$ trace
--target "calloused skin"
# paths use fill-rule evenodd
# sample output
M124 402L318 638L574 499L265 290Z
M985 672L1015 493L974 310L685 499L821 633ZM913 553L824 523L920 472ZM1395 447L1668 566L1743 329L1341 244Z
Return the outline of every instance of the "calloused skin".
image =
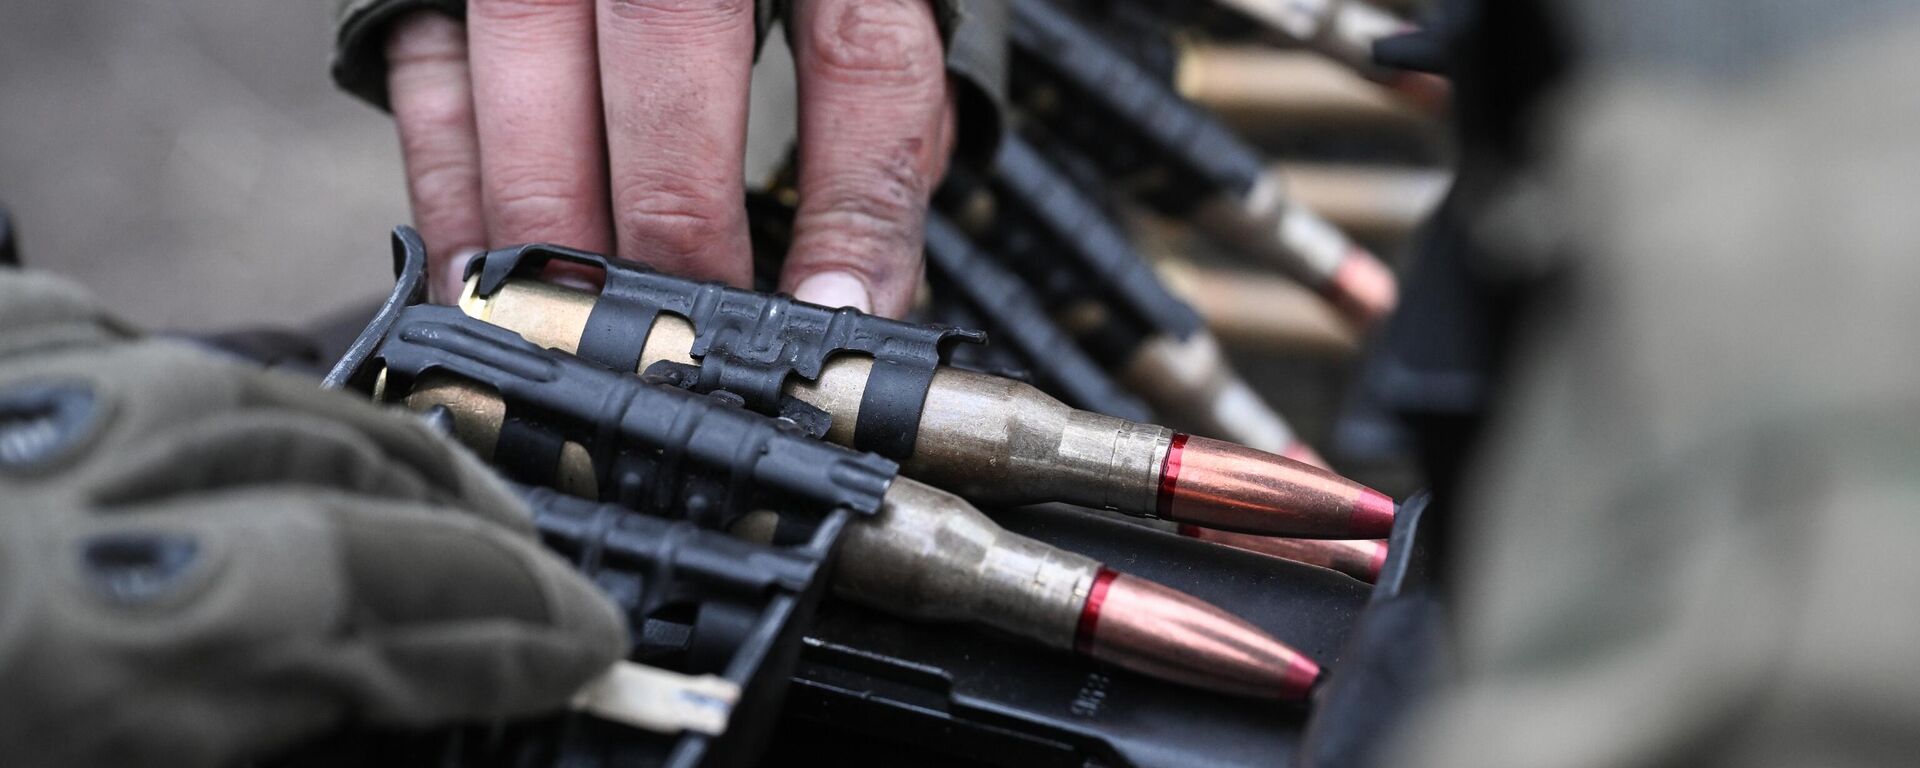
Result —
M663 271L746 286L752 277L743 178L749 76L755 42L752 0L470 0L465 24L431 11L401 19L387 40L390 101L399 129L415 222L429 248L433 297L445 302L457 295L459 269L473 251L519 243L548 242L636 260ZM897 316L906 310L920 278L922 233L928 197L944 172L954 139L953 110L938 27L929 0L793 0L791 40L799 93L798 212L780 287L803 300Z

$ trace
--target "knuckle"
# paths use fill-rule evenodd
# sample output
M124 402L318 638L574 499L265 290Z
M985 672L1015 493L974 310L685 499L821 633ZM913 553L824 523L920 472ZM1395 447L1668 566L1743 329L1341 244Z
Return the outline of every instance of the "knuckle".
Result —
M615 198L623 201L615 219L623 238L631 238L643 252L672 257L684 257L700 253L724 241L732 232L739 206L737 198L725 198L715 193L727 185L686 179L673 180L653 179L643 184L638 183Z
M580 238L568 238L563 235L576 234L592 218L590 205L575 182L557 178L526 176L499 183L490 197L490 207L502 232L511 238L538 237L552 239L563 245L577 245L585 241Z
M754 0L613 0L608 7L612 16L622 20L679 28L703 28L744 23L754 17L751 11Z
M876 80L902 84L923 84L941 75L941 54L936 27L927 3L916 0L826 0L817 11L806 39L808 52L825 76Z
M411 88L394 92L394 109L402 130L403 149L409 154L429 152L447 136L471 135L475 131L472 105L467 90L456 83L448 82L441 87Z
M892 151L870 156L858 166L842 168L809 185L805 191L816 196L819 211L860 211L886 220L913 221L926 205L930 195L930 176L923 167L929 159L924 156L928 142L922 137L907 137L896 142Z
M477 185L477 175L464 158L445 156L423 158L408 163L409 186L415 203L416 214L438 215L441 211L464 204L471 205L473 191Z
M437 12L419 12L405 18L394 29L387 39L385 53L390 69L396 71L416 68L415 65L465 64L466 48L464 30L458 22Z
M572 14L580 13L582 8L591 11L592 0L469 0L467 7L469 15L495 20L510 20L547 17L557 12Z
M816 271L832 269L852 272L866 277L872 286L892 284L903 268L915 263L922 235L923 215L920 204L905 195L848 193L831 195L815 204L803 221L795 223L801 234L794 251L808 253L808 269Z

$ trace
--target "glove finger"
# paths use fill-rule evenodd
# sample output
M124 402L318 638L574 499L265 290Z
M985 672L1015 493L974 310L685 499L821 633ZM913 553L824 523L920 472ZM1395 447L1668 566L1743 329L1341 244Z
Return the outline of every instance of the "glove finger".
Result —
M416 509L383 510L344 506L338 510L337 525L355 605L368 628L360 654L387 672L369 679L360 701L362 715L383 725L418 726L449 720L523 715L560 705L585 682L621 656L628 647L624 619L608 598L564 561L531 540L477 520Z
M557 706L626 649L624 629L616 611L591 585L537 545L487 522L446 510L335 493L302 494L247 490L153 504L107 516L33 516L21 525L37 529L0 542L0 562L12 559L29 578L0 587L12 610L0 666L0 746L51 764L113 764L121 757L166 754L174 765L218 765L281 747L352 720L385 725L417 726L528 714Z
M452 493L459 506L520 530L531 530L523 505L489 468L455 442L435 432L414 415L400 409L380 407L345 393L318 390L305 380L268 372L249 382L247 394L250 404L283 408L346 424L376 444L387 459L405 464L425 478Z
M131 328L101 310L96 300L84 289L70 280L47 273L0 269L0 357L54 347L89 344L121 339L133 335Z
M480 497L490 503L471 506L473 498L424 473L417 464L394 460L384 446L346 423L284 409L255 409L217 414L149 436L124 451L113 469L94 482L90 495L96 504L110 507L223 489L297 485L322 487L374 497L463 508L527 536L534 534L529 516L518 500Z

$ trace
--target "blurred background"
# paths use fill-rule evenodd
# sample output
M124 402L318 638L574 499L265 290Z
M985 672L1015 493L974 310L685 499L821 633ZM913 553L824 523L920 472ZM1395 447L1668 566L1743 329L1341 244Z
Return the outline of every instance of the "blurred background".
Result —
M127 318L152 327L196 330L247 324L305 324L348 303L382 293L388 284L387 228L408 218L398 147L388 118L337 91L328 78L332 2L82 0L50 3L12 1L0 13L0 202L12 210L27 263L74 277L92 288Z
M409 218L398 142L390 118L336 89L327 74L332 47L333 0L296 0L292 2L104 0L40 3L13 0L0 5L0 204L12 210L26 262L76 278L142 326L175 330L204 330L256 325L305 326L384 294L390 285L388 230ZM791 64L776 34L756 75L756 153L749 170L767 168L793 129L779 118L791 111Z

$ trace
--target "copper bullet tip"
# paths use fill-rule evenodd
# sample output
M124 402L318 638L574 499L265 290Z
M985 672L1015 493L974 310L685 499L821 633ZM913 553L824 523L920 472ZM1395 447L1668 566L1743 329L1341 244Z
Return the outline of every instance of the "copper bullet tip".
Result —
M1264 535L1351 539L1380 539L1389 535L1394 517L1393 499L1324 469L1240 445L1184 434L1175 434L1161 468L1157 509L1160 517L1210 528Z
M1317 663L1250 624L1206 602L1148 580L1100 568L1081 613L1075 647L1082 654L1138 672L1215 691L1271 699L1297 700L1306 698L1319 674Z
M1388 552L1387 542L1382 540L1326 540L1273 537L1214 530L1183 523L1176 530L1183 536L1272 557L1334 570L1370 584L1376 582Z
M1323 294L1357 327L1363 329L1370 327L1390 313L1398 302L1397 279L1385 265L1365 249L1353 247L1339 264L1332 275L1322 287Z

